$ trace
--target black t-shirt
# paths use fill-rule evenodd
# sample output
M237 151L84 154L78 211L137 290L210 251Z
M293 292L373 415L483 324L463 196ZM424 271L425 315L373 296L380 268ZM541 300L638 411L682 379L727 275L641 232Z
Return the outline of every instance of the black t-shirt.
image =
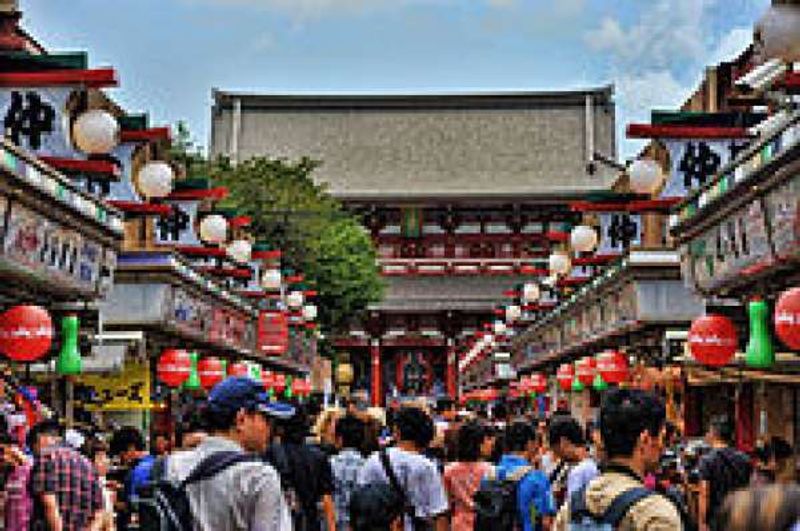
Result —
M318 505L323 495L333 494L334 486L332 469L327 455L317 447L313 445L284 443L280 445L274 445L267 451L266 458L276 469L280 475L284 493L291 490L297 498L299 508L302 512L303 528L296 531L318 531L320 527L320 517ZM295 518L295 529L299 521Z
M708 454L702 457L698 465L698 469L701 479L709 482L709 499L707 523L712 524L716 522L716 516L727 495L736 490L747 486L751 475L752 467L748 455L731 448L714 449Z

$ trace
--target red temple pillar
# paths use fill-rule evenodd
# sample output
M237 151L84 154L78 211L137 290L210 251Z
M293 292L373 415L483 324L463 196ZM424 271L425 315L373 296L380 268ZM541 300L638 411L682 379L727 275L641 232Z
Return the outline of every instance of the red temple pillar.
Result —
M382 384L381 380L382 370L381 362L380 341L377 339L372 339L370 350L371 360L371 402L374 407L380 407L382 402Z
M454 400L457 398L457 357L453 339L447 339L446 362L446 389L449 397Z

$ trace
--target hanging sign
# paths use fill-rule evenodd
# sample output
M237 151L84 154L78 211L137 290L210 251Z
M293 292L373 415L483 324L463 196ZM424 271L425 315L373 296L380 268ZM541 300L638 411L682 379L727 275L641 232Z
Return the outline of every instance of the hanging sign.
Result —
M0 351L12 360L22 362L29 362L37 360L47 354L51 347L53 335L53 324L49 313L42 307L30 305L23 305L14 307L0 315Z
M124 370L119 373L83 374L76 377L79 384L88 388L89 402L84 404L87 410L121 411L150 409L152 405L150 399L150 379L146 364L129 362L125 364Z
M687 340L692 356L701 364L711 366L725 366L734 358L738 345L738 338L735 326L730 319L722 315L710 314L697 319L692 323Z
M704 185L716 176L719 170L737 155L747 144L746 140L736 139L682 138L680 139L662 139L670 154L671 167L668 179L660 196L664 198L686 197L690 191L695 190Z
M271 356L281 356L287 352L289 345L289 325L287 317L285 313L278 311L262 311L259 313L257 337L257 349L259 353Z

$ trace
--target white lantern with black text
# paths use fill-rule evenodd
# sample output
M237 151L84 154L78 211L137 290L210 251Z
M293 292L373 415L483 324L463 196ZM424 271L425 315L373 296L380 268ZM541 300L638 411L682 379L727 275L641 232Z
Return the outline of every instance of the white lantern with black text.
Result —
M523 285L522 297L523 301L527 304L531 304L538 301L541 295L540 289L538 285L534 283L527 283Z
M638 159L631 164L628 172L631 190L635 193L648 195L654 193L663 182L665 177L659 164L651 159Z
M772 5L758 22L755 29L755 50L760 59L764 61L778 59L786 63L800 62L800 6L795 2L786 1L781 3L774 1Z
M303 319L306 321L313 321L316 319L318 311L317 306L312 304L308 304L303 307Z
M227 238L228 222L222 215L216 214L212 214L203 218L200 224L200 236L202 240L208 243L217 244L223 243Z
M171 166L165 162L161 161L150 161L143 166L138 174L138 183L139 191L147 198L161 198L165 197L171 193L173 188L174 172Z
M594 228L586 225L580 225L573 228L570 235L570 243L574 251L582 253L591 252L596 248L598 241L598 235Z
M72 133L75 146L83 152L90 155L101 155L110 153L118 144L120 129L118 122L109 112L101 109L95 109L84 112L76 119L73 125Z
M555 252L548 257L549 268L551 275L567 275L571 270L571 258L564 252Z
M516 305L511 305L506 307L505 316L507 323L512 323L516 321L520 318L522 313L520 306Z
M244 264L250 261L252 250L252 245L250 241L241 239L243 240L235 240L228 245L226 249L227 254L237 263Z
M287 304L290 308L294 309L298 309L302 307L304 302L304 296L302 291L293 291L288 294L287 299Z
M499 320L494 322L493 329L494 333L499 336L499 335L503 335L507 331L507 327L505 323Z
M280 269L267 269L262 273L261 282L261 287L269 291L275 291L280 290L282 281L282 275Z

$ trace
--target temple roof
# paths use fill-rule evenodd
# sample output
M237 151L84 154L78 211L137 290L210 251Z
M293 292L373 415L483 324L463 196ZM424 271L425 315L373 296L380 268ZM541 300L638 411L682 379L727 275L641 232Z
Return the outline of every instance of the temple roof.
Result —
M322 162L314 178L327 184L334 195L344 200L454 198L505 196L529 197L569 195L584 191L605 189L614 181L615 170L598 163L593 174L587 171L588 142L594 137L594 150L610 158L616 157L613 88L557 92L512 92L461 94L305 95L253 94L213 91L211 155L225 154L238 161L260 155L292 159L307 156ZM592 118L591 134L587 134L587 114ZM591 101L592 113L587 113L587 99Z

